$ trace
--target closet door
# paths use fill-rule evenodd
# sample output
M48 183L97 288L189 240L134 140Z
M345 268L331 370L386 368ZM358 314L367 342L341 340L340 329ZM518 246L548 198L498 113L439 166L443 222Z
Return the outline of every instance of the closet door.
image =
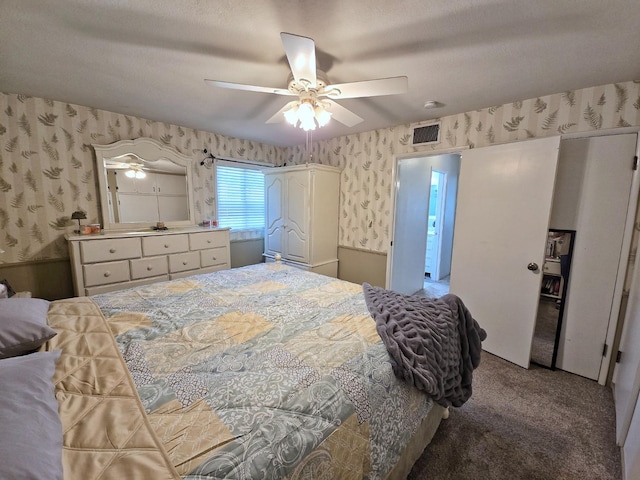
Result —
M528 369L539 298L542 268L553 194L560 138L554 137L475 149L463 152L461 161L450 286L450 292L459 296L488 335L482 349Z
M576 232L569 285L557 363L558 368L595 380L599 377L603 360L603 347L605 343L609 324L617 321L622 288L621 282L617 282L619 268L625 268L626 262L620 264L633 176L632 164L636 148L637 134L625 134L567 140L562 141L559 164L567 163L581 167L571 168L571 174L581 193L575 198L575 226L571 227ZM558 175L559 186L563 185L563 176L560 171Z
M157 194L162 195L172 195L187 196L187 186L185 174L179 175L155 173L156 180Z
M640 266L635 264L628 302L625 314L623 331L619 349L622 353L620 360L616 367L614 379L614 394L616 413L616 438L618 445L624 445L634 411L639 398L640 384ZM640 442L640 434L636 441ZM640 418L636 419L640 424Z
M153 195L145 195L122 193L118 192L118 198L120 216L119 220L121 223L140 222L156 222L160 220L158 208L158 203L157 196Z
M635 412L630 427L628 435L623 448L623 461L624 478L628 480L632 480L640 478L640 405L636 405Z

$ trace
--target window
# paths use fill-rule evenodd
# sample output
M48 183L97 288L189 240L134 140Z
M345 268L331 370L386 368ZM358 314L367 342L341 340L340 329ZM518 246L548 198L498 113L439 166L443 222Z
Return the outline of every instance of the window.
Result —
M217 209L218 226L223 227L229 227L233 229L251 229L264 228L264 176L261 170L251 165L238 164L216 160L216 169Z

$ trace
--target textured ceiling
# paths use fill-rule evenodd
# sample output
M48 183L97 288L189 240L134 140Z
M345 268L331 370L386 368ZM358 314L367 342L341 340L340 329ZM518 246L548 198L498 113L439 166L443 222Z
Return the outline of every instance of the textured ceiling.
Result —
M284 31L315 39L319 67L327 72L332 84L403 75L409 76L408 94L373 98L341 100L341 104L366 120L350 129L334 121L313 133L313 141L352 133L403 124L569 90L640 78L640 2L636 0L339 0L311 1L289 0L0 0L0 91L54 99L281 146L304 144L305 133L286 124L264 123L291 98L268 94L220 89L205 84L205 78L273 87L285 88L289 70L279 34ZM445 105L433 111L422 108L426 100L435 100Z

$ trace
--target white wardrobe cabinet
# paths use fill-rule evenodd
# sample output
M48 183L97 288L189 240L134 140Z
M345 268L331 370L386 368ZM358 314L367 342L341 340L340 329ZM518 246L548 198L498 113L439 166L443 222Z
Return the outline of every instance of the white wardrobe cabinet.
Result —
M330 276L336 277L338 264L337 253L339 209L340 168L314 164L297 166L275 168L265 172L265 258L267 262L276 260L280 256L282 262L301 268Z

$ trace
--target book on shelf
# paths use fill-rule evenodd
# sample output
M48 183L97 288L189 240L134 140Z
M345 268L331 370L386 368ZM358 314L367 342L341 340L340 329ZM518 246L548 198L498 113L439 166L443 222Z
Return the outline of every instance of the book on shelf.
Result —
M544 276L541 288L541 293L547 295L560 296L561 277Z

